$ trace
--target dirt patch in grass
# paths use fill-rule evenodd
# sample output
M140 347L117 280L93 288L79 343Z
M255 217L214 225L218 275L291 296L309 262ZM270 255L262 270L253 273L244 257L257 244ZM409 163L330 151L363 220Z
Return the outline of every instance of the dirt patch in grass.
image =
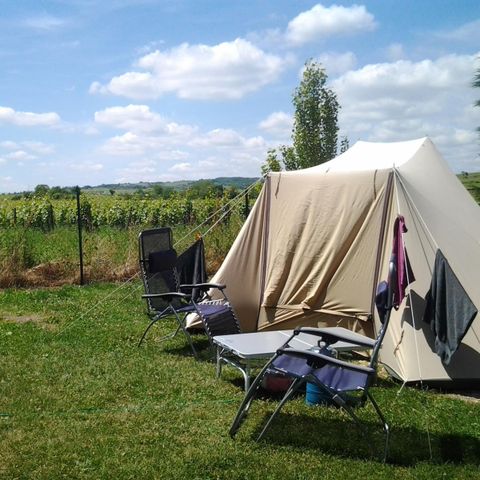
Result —
M0 288L54 287L65 285L79 284L80 280L79 267L73 263L67 262L46 262L38 265L30 269L22 271L18 271L13 269L4 269L0 273ZM84 283L101 281L104 282L116 282L129 280L139 272L137 264L128 264L115 267L109 264L101 265L97 264L94 266L85 266L84 271Z
M40 315L31 314L29 315L14 315L0 312L0 322L12 323L19 324L33 323L46 330L51 331L55 330L57 326L53 324L48 322L48 319Z
M480 403L480 393L479 389L474 391L462 391L451 393L444 394L444 396L448 397L449 398L459 399L467 402Z
M44 285L51 286L73 283L75 278L74 271L74 265L67 262L46 262L38 265L30 269L25 272L25 279L29 286L39 286Z
M67 262L46 262L38 265L32 268L23 270L16 268L10 265L2 269L0 276L0 288L13 288L18 287L22 288L26 287L57 286L74 283L75 277L74 266Z

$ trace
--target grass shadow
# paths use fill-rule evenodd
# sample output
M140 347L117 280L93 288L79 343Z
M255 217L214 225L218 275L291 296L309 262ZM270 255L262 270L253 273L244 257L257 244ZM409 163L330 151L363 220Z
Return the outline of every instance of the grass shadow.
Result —
M208 339L205 335L192 335L193 344L198 355L198 361L208 362L215 360L215 350L212 348ZM161 343L163 350L166 354L184 357L193 357L193 353L191 348L186 339L181 345L170 345L168 340ZM179 332L178 337L183 336L183 334Z
M365 429L363 433L348 417L338 418L324 418L330 414L324 411L321 419L313 415L280 413L264 436L262 441L273 445L286 446L309 450L318 450L336 457L378 461L382 461L385 438L380 423L369 421L363 423ZM439 464L449 463L467 465L480 465L480 439L469 435L455 434L436 434L413 428L396 427L392 424L387 464L408 467L413 466L420 462ZM253 437L257 437L269 417L265 416L254 432ZM313 407L328 410L324 407Z

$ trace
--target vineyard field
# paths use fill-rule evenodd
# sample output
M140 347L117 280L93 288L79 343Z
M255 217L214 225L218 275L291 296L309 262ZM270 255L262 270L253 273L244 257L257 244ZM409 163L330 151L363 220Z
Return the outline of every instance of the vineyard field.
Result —
M217 218L222 214L226 218L237 215L244 216L246 212L245 202L238 202L232 207L228 198L208 198L191 200L180 196L168 199L126 199L95 195L87 196L81 194L81 212L82 222L87 229L105 226L124 228L141 225L169 226L174 225L198 225L218 211ZM52 200L47 197L29 199L15 200L7 198L0 199L0 228L7 228L19 226L39 228L45 231L61 226L71 226L77 224L77 207L75 199Z
M155 198L141 199L82 194L80 208L83 230L83 261L87 281L123 281L138 273L138 257L137 238L140 231L149 228L168 226L173 228L175 242L181 241L176 247L179 253L199 236L209 232L205 239L208 272L213 274L219 266L244 222L247 210L243 196L234 201L225 196L199 199L190 199L180 195L167 199ZM79 273L79 249L77 225L77 207L75 199L52 199L46 196L28 199L16 199L2 197L0 204L0 288L78 283Z

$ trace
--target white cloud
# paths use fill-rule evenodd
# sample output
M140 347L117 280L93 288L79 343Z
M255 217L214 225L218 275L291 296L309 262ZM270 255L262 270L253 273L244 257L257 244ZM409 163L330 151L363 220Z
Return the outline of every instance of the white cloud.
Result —
M163 124L164 123L159 115L151 112L148 106L144 105L129 105L125 107L118 106L108 108L102 111L95 112L94 117L96 123L114 127L125 130L139 130L148 131L155 130L158 124Z
M141 155L145 153L147 149L146 140L131 132L127 132L124 134L115 136L107 140L101 148L101 151L110 155Z
M349 7L334 5L328 7L318 4L309 10L301 13L289 22L285 35L287 42L292 45L297 46L329 37L333 36L350 35L366 31L372 31L376 26L373 15L362 5L353 5Z
M276 137L282 137L288 138L291 134L293 123L293 117L285 112L280 111L278 112L274 112L271 114L264 120L260 122L259 127L262 130Z
M164 51L157 50L139 59L136 66L145 71L134 71L112 78L108 84L102 85L98 82L91 83L90 93L107 93L135 99L153 99L168 93L174 93L180 98L209 100L238 99L276 80L289 62L288 59L266 53L245 39L237 39L231 42L225 42L214 46L182 44L170 50Z
M151 179L152 174L154 174L158 167L157 162L147 158L148 159L143 159L130 163L124 168L119 171L120 178L125 179L131 179L128 181L143 181Z
M360 139L375 141L395 141L430 136L450 163L452 167L457 170L477 156L478 146L475 129L480 123L480 109L473 108L476 92L469 86L475 70L475 65L478 54L472 55L445 55L434 60L428 59L417 62L402 60L393 63L371 64L345 74L333 82L333 87L337 94L342 107L339 118L342 129L353 141Z
M55 147L52 145L46 144L42 142L36 141L25 141L21 143L23 147L28 149L32 152L39 155L49 155L55 152Z
M236 131L229 129L214 129L203 135L200 135L191 141L190 145L194 147L202 147L207 148L215 146L216 147L225 147L229 148L237 146L241 144L245 141Z
M13 178L10 176L1 176L0 179L0 187L1 187L10 191L16 190L15 185L13 182ZM1 160L0 162L1 164Z
M82 163L71 163L66 166L72 170L82 172L98 172L103 170L104 169L104 165L100 163L90 162L84 162Z
M346 52L341 54L332 52L328 52L319 56L318 60L325 68L326 72L329 76L329 77L344 73L350 70L356 66L357 62L357 58L353 52ZM302 76L303 74L303 68L302 70Z
M159 114L151 111L149 107L145 105L130 105L123 107L119 106L115 107L111 107L99 112L95 112L94 117L97 124L104 125L133 132L151 133L162 134L170 136L181 136L185 137L194 133L196 129L188 125L181 125L174 122L169 122Z
M455 29L447 31L436 32L435 37L445 40L463 42L470 42L474 43L480 41L480 19L476 19L476 20L466 23Z
M180 163L176 164L169 168L169 171L175 173L186 173L191 171L192 170L192 166L191 164L187 162L182 162L184 163Z
M187 144L187 140L177 137L168 138L160 136L139 134L131 132L126 133L109 138L100 148L100 152L113 156L134 156L136 157L148 154L160 160L181 160L187 157L187 153L181 148Z
M406 55L405 54L404 49L402 44L398 43L393 43L388 46L386 50L388 60L393 62L404 59Z
M155 158L159 161L163 162L174 161L186 160L189 156L188 152L183 150L177 149L172 149L170 150L162 150L155 153Z
M145 55L160 48L161 48L161 46L165 44L165 41L161 40L159 41L152 41L145 45L137 49L136 52L139 55Z
M100 131L96 126L92 125L87 125L83 127L83 133L88 136L96 136L100 134Z
M54 112L42 113L37 113L16 111L9 107L4 107L0 106L0 123L6 123L18 126L54 126L60 123L60 118L58 114Z
M124 107L112 107L95 113L95 124L101 126L106 126L127 131L121 135L117 135L108 139L101 148L102 152L110 155L137 156L144 155L148 152L158 158L177 160L184 158L185 154L179 147L194 139L198 127L168 121L156 112L152 112L147 105L129 105Z
M13 150L19 148L18 144L16 142L10 141L6 140L8 141L4 141L0 142L0 147L10 150Z
M261 137L255 137L245 138L237 132L231 129L215 129L203 134L199 134L189 142L189 146L196 148L215 148L224 150L227 149L250 149L265 148L265 140Z
M3 155L4 164L7 160L17 162L17 165L23 165L24 161L36 160L40 156L51 155L56 149L51 145L36 141L30 141L16 142L8 140L0 142L0 147L8 152Z
M116 182L122 183L129 182L154 181L159 179L156 173L158 169L158 163L151 159L147 158L145 159L141 159L130 163L117 171L117 175Z
M434 60L427 59L417 62L402 60L392 63L373 64L367 65L358 70L348 72L333 82L334 89L348 101L353 96L357 102L360 96L362 101L377 101L381 99L417 101L420 106L430 99L436 99L439 93L450 94L454 95L458 89L469 87L473 74L476 55L447 55Z
M145 105L129 105L122 107L112 107L95 113L95 125L101 128L108 127L122 130L118 134L107 139L99 149L97 154L132 159L125 165L123 158L116 160L118 167L113 166L112 170L117 181L126 182L151 181L205 178L227 175L254 176L260 171L260 164L264 159L269 145L262 136L244 136L235 130L219 128L204 132L195 126L184 125L169 121ZM105 159L104 164L108 163L112 160Z
M41 14L43 15L33 16L25 19L22 23L23 26L29 28L36 30L43 31L49 31L57 29L64 26L68 23L65 19L55 16L48 14Z
M6 155L5 156L6 159L11 160L18 161L33 160L37 157L23 150L17 150L15 151L10 153Z

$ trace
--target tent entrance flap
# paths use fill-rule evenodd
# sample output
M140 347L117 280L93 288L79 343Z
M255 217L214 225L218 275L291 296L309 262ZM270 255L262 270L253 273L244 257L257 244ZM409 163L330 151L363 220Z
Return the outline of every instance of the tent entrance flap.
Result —
M387 191L389 171L375 172L361 172L353 178L344 174L319 174L312 177L284 175L279 187L270 193L269 242L265 251L267 256L266 273L262 307L268 309L288 308L309 311L324 311L352 317L368 317L371 313L372 286L375 280L375 273L378 239L381 234ZM265 328L264 322L278 323L278 319L259 315L258 329ZM297 200L292 202L292 191ZM304 188L307 182L310 188Z

